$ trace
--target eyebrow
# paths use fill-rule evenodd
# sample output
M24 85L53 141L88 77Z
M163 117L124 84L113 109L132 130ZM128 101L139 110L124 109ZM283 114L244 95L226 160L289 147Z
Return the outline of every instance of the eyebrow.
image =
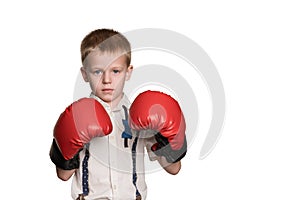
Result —
M88 67L92 70L105 70L103 69L108 68L103 66L97 65L93 65L95 66L90 66Z
M89 71L93 71L98 70L105 71L108 67L104 67L99 65L93 65L95 66L91 66L89 67ZM113 69L112 70L116 69L121 70L126 69L126 66L124 65L113 65L110 67L109 68Z
M123 65L114 65L110 68L125 68L125 66Z

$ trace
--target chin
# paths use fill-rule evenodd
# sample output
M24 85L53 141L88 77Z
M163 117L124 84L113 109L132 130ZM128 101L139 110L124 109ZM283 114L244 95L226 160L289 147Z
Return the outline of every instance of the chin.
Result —
M98 95L99 98L105 102L109 104L110 104L117 99L119 98L117 97L112 93L113 94L104 94L102 93Z
M104 102L109 103L111 103L113 99L112 97L102 96L101 98Z

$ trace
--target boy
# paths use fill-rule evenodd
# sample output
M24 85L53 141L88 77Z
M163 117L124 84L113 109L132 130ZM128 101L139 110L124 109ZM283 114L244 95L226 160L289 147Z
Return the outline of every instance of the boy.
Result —
M88 34L81 43L81 58L83 65L81 71L84 81L89 83L92 91L89 99L82 99L69 106L59 118L54 130L54 138L50 153L51 160L56 164L56 170L59 178L66 181L74 174L72 185L72 199L120 199L125 200L146 199L147 191L144 175L144 149L146 148L152 160L157 160L166 171L171 174L177 174L181 166L180 160L186 153L186 142L184 133L185 125L183 116L179 108L179 119L172 119L178 121L179 125L174 134L163 130L169 127L154 127L151 123L159 123L154 121L147 124L139 124L139 120L149 112L143 105L148 100L148 105L155 104L156 99L168 98L163 103L166 108L174 100L166 95L149 91L135 101L128 114L130 103L123 91L125 81L129 80L133 69L131 63L131 49L130 44L124 36L116 31L108 29L98 29ZM150 129L162 130L154 137ZM142 132L148 136L142 137L137 137ZM175 152L174 156L169 157L169 152ZM177 112L171 107L169 112ZM174 107L178 107L175 102Z

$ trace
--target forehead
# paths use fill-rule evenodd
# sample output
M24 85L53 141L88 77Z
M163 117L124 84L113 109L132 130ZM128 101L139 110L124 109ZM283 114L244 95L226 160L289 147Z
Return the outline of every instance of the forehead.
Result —
M111 65L126 66L126 56L124 53L118 52L114 53L106 52L94 51L90 53L89 54L85 59L83 63L84 66L87 67L99 67L103 68L111 66Z

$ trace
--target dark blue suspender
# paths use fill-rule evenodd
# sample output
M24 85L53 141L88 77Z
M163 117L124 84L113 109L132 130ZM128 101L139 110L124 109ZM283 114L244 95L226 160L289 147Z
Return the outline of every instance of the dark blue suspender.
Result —
M124 130L122 134L122 138L124 139L124 148L127 148L128 146L128 139L132 139L132 133L128 123L128 111L125 105L121 106L123 107L125 115L125 120L123 119L122 121L124 126ZM136 164L136 149L138 140L137 136L134 140L131 151L132 151L132 155L133 173L133 183L136 189L136 196L140 196L140 194L137 187L136 183L137 181Z
M132 154L133 170L133 183L136 189L136 196L141 196L139 192L136 184L137 180L136 165L136 148L138 140L138 138L137 136L134 140L132 148Z
M82 183L83 195L86 196L87 196L89 192L88 179L88 160L90 155L89 152L89 144L88 144L85 152L85 156L82 163Z

